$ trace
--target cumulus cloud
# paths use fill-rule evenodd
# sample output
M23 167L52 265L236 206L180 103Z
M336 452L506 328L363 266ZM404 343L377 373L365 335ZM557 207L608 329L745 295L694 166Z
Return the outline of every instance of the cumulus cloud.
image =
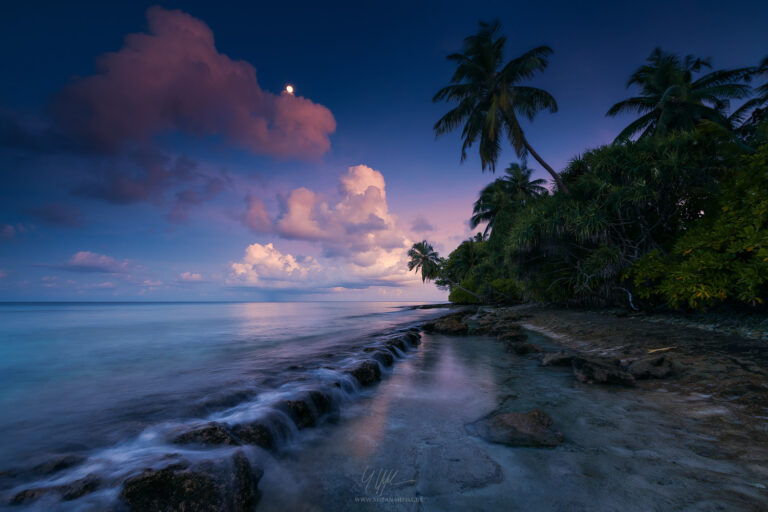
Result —
M403 286L417 280L407 270L407 249L411 242L398 226L396 217L388 211L385 179L380 172L364 165L350 167L341 177L338 197L332 200L325 199L319 194L306 188L297 188L280 198L281 212L271 226L272 231L283 238L300 241L320 248L321 255L317 257L301 257L280 251L273 243L265 245L257 243L249 246L243 259L230 265L229 283L263 287L303 286L307 288L325 288L360 289L372 286L395 287ZM260 230L265 231L264 227L269 219L263 208L263 204L259 204L258 216Z
M290 254L284 254L277 250L272 243L264 245L255 243L247 247L242 261L230 264L231 277L234 282L252 285L266 285L278 287L283 286L287 283L291 283L313 277L323 270L314 258L308 257L296 257Z
M129 268L129 263L127 260L119 261L110 256L105 255L88 251L81 251L74 254L61 268L65 270L80 272L107 273L114 274L127 272Z
M83 224L83 219L82 212L77 208L71 205L63 203L53 202L28 209L27 213L40 223L52 226L63 227L76 227Z
M179 275L179 280L185 282L203 282L203 277L200 273L184 272Z
M168 10L155 6L147 11L148 33L128 34L120 51L103 54L96 61L97 74L75 80L59 93L51 107L51 113L62 131L73 136L89 148L100 151L117 151L129 143L146 141L159 134L177 131L199 136L219 136L229 143L256 153L282 157L312 157L326 152L330 145L329 137L336 127L334 117L328 109L305 98L288 94L275 94L262 90L257 80L255 68L249 62L233 60L217 50L212 31L204 22L178 10Z
M307 188L297 188L281 199L281 213L275 224L275 232L285 238L320 242L327 257L354 254L358 256L358 264L365 266L365 262L373 259L371 253L380 249L389 250L406 246L408 241L397 225L397 218L388 211L385 180L380 172L364 165L351 167L340 179L340 199L335 202L323 201L319 195Z

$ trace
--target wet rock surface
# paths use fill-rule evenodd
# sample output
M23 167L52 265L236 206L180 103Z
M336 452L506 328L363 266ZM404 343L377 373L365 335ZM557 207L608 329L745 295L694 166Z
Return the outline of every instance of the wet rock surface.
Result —
M674 370L674 364L668 356L662 355L637 359L629 365L628 370L636 379L647 379L654 378L659 379L668 377Z
M526 413L514 412L495 412L486 417L467 425L467 430L471 433L491 442L512 446L535 447L553 447L559 445L563 440L563 434L552 429L553 420L545 413L539 410L534 410Z
M619 365L618 361L605 358L574 357L571 362L574 374L580 382L592 384L596 383L603 384L613 384L627 386L633 386L635 382L634 376Z
M40 464L34 466L32 470L37 473L45 475L49 475L65 469L71 468L81 464L86 460L86 457L76 454L67 454L58 456Z
M354 377L364 386L369 386L381 380L381 370L377 362L372 361L365 361L347 372ZM401 344L403 340L399 340Z
M569 353L561 351L556 352L552 352L543 354L541 360L541 366L571 366L573 358L573 355Z
M101 484L101 480L95 475L88 475L87 477L76 480L70 483L54 486L33 488L23 490L15 494L11 500L11 504L16 505L22 504L36 500L46 495L53 494L59 495L61 500L66 501L71 501L93 492L97 490Z
M212 422L205 425L180 434L173 439L172 443L181 445L186 444L221 445L236 445L240 444L236 438L231 433L226 425L216 422Z
M267 450L270 450L276 447L275 439L271 429L263 422L251 422L253 423L235 425L232 430L234 435L244 444L258 446Z
M258 484L263 474L261 469L253 469L249 461L242 452L238 452L229 459L208 461L191 466L186 463L174 464L158 470L149 469L125 481L120 492L120 498L129 511L136 512L164 512L173 511L196 512L213 512L224 511L243 512L255 510L259 500Z

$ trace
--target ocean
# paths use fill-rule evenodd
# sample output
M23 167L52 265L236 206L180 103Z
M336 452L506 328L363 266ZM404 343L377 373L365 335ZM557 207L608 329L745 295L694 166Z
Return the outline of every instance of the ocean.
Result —
M102 462L87 470L119 476L137 465L147 465L173 448L164 443L168 432L207 420L235 421L256 417L275 400L310 386L342 380L344 395L353 400L356 382L343 372L364 355L363 347L394 330L439 314L439 310L415 309L406 303L376 302L299 302L289 303L0 303L0 472L13 475L64 454L83 454ZM18 486L20 480L6 479L0 490Z

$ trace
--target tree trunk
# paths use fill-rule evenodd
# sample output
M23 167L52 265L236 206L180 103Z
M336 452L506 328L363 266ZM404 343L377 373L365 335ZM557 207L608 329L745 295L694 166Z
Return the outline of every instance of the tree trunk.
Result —
M523 144L527 151L533 156L535 160L547 170L551 175L557 184L559 189L566 194L570 194L570 192L566 186L562 181L561 177L539 156L531 146L525 137L523 137Z
M451 281L450 284L455 287L479 299L484 302L484 301L483 297L462 287L462 286L457 283Z

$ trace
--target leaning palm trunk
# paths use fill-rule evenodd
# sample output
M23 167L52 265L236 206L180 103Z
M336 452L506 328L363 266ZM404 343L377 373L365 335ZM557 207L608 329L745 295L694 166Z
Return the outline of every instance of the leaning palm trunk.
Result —
M532 147L525 137L523 137L523 144L528 153L530 153L533 158L548 171L556 183L559 190L566 194L570 194L569 190L562 180L558 173L555 172L540 156Z

